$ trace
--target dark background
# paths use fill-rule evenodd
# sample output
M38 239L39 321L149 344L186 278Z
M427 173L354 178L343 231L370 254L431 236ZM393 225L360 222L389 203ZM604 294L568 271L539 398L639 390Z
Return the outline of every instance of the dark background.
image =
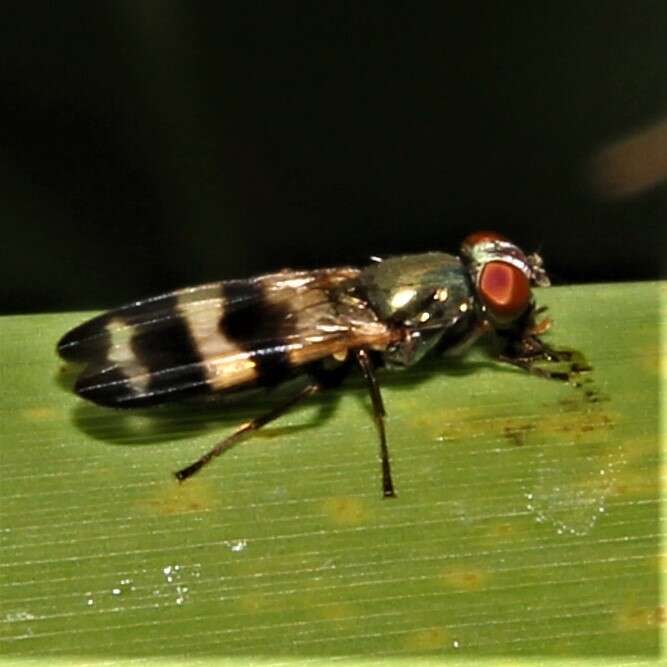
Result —
M667 116L667 1L436 3L220 3L126 0L114 2L4 4L0 33L0 223L2 232L0 310L5 313L104 307L176 287L277 269L367 262L368 255L456 249L463 235L480 228L498 229L529 250L541 248L549 268L564 282L650 279L665 275L664 248L665 189L659 175L642 186L642 166L655 157L605 162L603 149ZM649 140L647 150L661 156L660 146Z

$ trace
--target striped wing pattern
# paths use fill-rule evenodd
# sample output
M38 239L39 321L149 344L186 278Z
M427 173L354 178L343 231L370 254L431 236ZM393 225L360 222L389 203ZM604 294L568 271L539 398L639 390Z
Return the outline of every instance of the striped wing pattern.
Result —
M247 280L226 281L185 289L137 302L90 319L66 334L58 344L58 352L65 360L85 364L74 389L83 397L99 404L120 407L135 407L155 404L206 393L235 391L251 386L276 384L290 376L306 370L308 365L333 355L340 357L352 348L386 349L392 335L365 302L337 289L358 277L358 269L344 267L311 271L284 271Z

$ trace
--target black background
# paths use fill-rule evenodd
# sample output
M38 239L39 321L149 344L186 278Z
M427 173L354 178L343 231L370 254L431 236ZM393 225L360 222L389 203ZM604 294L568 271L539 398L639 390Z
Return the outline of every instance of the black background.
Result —
M127 0L114 2L4 4L0 33L0 223L2 232L0 310L6 313L105 307L171 288L283 268L366 263L368 255L456 249L463 235L481 228L502 231L527 250L541 248L548 267L564 282L648 279L664 275L664 185L622 198L592 185L590 160L610 143L662 118L667 110L667 1L435 3L208 3Z

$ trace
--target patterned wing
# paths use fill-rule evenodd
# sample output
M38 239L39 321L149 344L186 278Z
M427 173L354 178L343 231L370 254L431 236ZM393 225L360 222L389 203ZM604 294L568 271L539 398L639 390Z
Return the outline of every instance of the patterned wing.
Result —
M220 282L182 290L131 304L91 319L66 334L58 344L58 352L64 359L86 365L75 386L76 393L98 404L120 407L132 407L156 404L198 394L239 390L249 386L275 384L302 370L305 365L355 347L383 349L389 344L389 330L364 303L351 297L340 298L334 288L357 277L359 270L352 268L336 268L307 272L286 271L246 280Z

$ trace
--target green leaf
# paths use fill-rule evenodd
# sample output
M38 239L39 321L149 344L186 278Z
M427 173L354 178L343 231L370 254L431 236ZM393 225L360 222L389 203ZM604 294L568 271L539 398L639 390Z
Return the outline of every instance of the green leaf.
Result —
M58 337L87 314L66 314L8 317L1 319L0 398L2 497L0 580L0 650L5 657L92 659L152 656L176 660L180 656L282 659L408 656L479 658L489 656L648 658L657 656L665 613L658 596L661 571L659 388L661 376L660 322L665 316L666 284L643 283L538 290L555 323L546 338L554 345L581 350L594 369L580 388L535 377L492 361L479 349L457 361L435 358L407 372L381 372L397 499L382 499L376 435L363 385L358 378L292 412L227 453L181 486L170 473L196 459L240 422L267 409L276 399L259 395L254 401L184 405L131 413L90 406L71 393L72 371L63 369L53 350Z

